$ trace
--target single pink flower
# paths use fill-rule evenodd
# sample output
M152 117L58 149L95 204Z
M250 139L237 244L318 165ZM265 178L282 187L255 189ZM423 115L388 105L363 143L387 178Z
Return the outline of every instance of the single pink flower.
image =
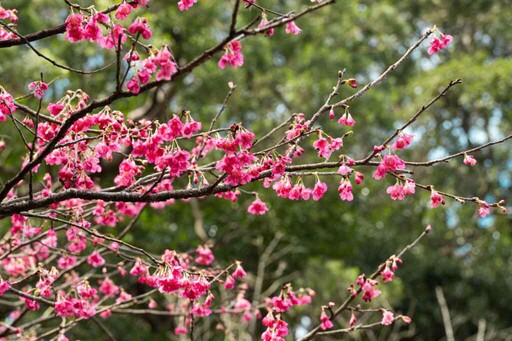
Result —
M296 35L300 34L302 31L295 23L294 21L291 21L286 24L285 32L289 34Z
M115 18L119 20L125 20L130 14L132 10L132 6L125 2L123 2L118 8L118 9L115 15Z
M478 213L481 218L483 218L490 214L490 205L484 201L483 201L479 203L478 209Z
M232 277L236 279L239 278L244 278L246 277L246 273L239 262L237 262L237 265L235 271L232 273Z
M326 192L327 190L327 185L324 183L318 180L313 189L312 194L313 200L317 201L321 199Z
M471 166L472 166L476 165L477 161L473 156L468 154L464 154L464 164Z
M258 198L256 200L252 202L247 211L252 214L255 215L261 215L265 214L268 210L268 208L266 204Z
M330 329L334 326L332 322L323 310L320 317L321 323L321 329L324 330Z
M381 322L381 324L387 326L391 325L394 321L394 314L390 311L385 311L384 313L383 311L383 316Z
M430 204L432 208L435 208L439 206L439 204L443 205L445 204L445 200L443 196L441 195L436 191L432 188L431 193L431 200Z
M197 0L180 0L178 3L178 8L180 11L184 11L189 10L196 2L197 4Z
M187 328L183 326L179 326L174 329L175 336L176 335L186 335L188 332Z
M150 39L152 35L151 29L147 23L147 19L139 17L140 18L136 18L134 22L129 26L128 31L130 34L134 35L141 34L144 39Z
M105 260L99 253L95 251L87 258L87 263L88 263L95 268L102 266L105 264Z

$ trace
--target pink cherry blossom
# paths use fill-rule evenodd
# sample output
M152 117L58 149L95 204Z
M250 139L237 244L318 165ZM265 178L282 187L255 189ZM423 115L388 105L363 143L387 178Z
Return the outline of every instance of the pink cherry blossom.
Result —
M486 217L489 213L490 215L490 205L484 201L482 201L479 203L478 210L478 215L482 218Z
M221 58L218 63L219 68L224 69L228 64L233 68L242 66L244 62L244 58L241 52L242 46L240 42L235 40L229 43L226 47L226 52Z
M8 282L3 280L0 276L0 297L4 295L9 289L10 287Z
M177 335L186 335L188 332L187 328L183 326L179 326L174 329L174 334Z
M130 14L132 10L132 6L125 2L123 2L118 8L118 9L115 15L115 18L119 20L125 20Z
M13 97L8 93L4 91L0 92L0 122L4 122L7 118L7 116L11 115L16 109L16 108Z
M387 326L391 325L394 321L394 314L390 311L384 311L383 314L382 321L381 319L381 324Z
M327 190L327 185L319 180L318 180L313 189L312 194L313 200L317 201L321 199L323 197Z
M330 146L330 145L326 138L325 138L320 135L318 139L313 143L313 147L318 151L318 157L329 158L332 152Z
M234 288L235 284L235 280L231 275L227 275L227 277L224 283L224 288L229 290Z
M215 258L211 250L206 246L200 246L196 249L196 253L199 255L195 258L195 262L199 264L207 266L211 264L214 260Z
M40 81L34 81L36 82L31 82L28 87L29 89L37 99L41 99L43 98L46 91L47 89L48 91L48 84L44 82Z
M416 187L414 180L410 179L407 179L404 184L403 187L403 191L404 195L411 195L415 193L415 185Z
M433 37L430 42L430 46L428 50L428 55L436 54L441 50L443 49L453 41L453 37L450 35L441 34L439 38L437 37Z
M87 258L87 262L92 266L96 268L104 265L105 264L105 260L104 259L99 253L95 251Z
M321 329L324 330L330 329L334 326L332 322L326 314L325 311L322 311L320 318L321 322Z
M477 161L473 156L468 154L464 154L464 164L471 166L472 166L476 165Z
M354 78L349 78L351 79L347 79L347 85L353 88L357 88L358 86L357 80Z
M338 188L339 195L341 200L346 201L352 201L354 198L352 191L352 186L349 180L347 179L343 179L340 184Z
M364 175L363 174L359 172L355 172L355 181L357 185L361 184L364 179Z
M397 183L397 184L394 185L387 188L387 192L393 200L404 200L405 198L405 194L403 185L401 185Z
M189 10L196 2L197 4L197 0L180 0L178 3L178 8L180 11L184 11Z
M295 23L294 21L289 21L286 25L285 31L289 34L296 35L300 34L302 31Z
M349 326L352 327L357 323L357 319L353 311L352 311L350 320L349 321Z
M248 208L247 211L252 214L257 215L261 215L265 214L268 210L267 205L262 201L258 198L252 202Z
M338 122L340 125L353 126L355 125L355 121L352 117L350 113L344 113L340 119L339 118Z
M412 141L414 137L415 136L411 134L401 133L397 139L395 141L391 147L392 149L396 150L400 150L409 146Z
M232 274L232 277L236 279L238 278L243 279L241 278L245 278L246 274L245 270L244 270L239 262L238 262L235 270Z
M339 167L337 172L343 176L345 177L350 174L352 173L353 169L348 166L347 165L344 161L340 167Z
M264 12L262 15L262 19L258 26L258 30L259 29L266 27L269 23L269 22ZM265 35L269 37L273 36L275 32L275 30L274 28L270 28L265 31Z
M80 14L72 14L68 16L65 22L66 28L66 32L65 39L72 43L77 42L84 39L84 34L85 32L83 26L83 16Z
M388 282L392 281L395 275L387 265L381 274L383 279L383 282Z
M431 200L430 204L432 208L435 208L439 206L439 204L443 205L445 204L445 200L443 196L433 189L431 191L431 197L430 195Z
M150 39L152 35L151 29L147 23L147 19L138 17L140 18L136 18L134 22L129 26L128 31L130 34L134 35L141 34L144 39Z

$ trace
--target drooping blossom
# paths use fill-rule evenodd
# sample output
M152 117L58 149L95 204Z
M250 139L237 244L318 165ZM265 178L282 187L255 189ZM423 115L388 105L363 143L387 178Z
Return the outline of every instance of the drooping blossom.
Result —
M357 185L361 184L364 179L364 175L363 174L359 172L355 172L355 181Z
M344 161L340 167L339 167L337 172L341 175L345 177L352 173L353 169L350 167L349 167Z
M269 22L265 13L262 14L262 19L258 26L258 29L261 29L265 27L269 24ZM265 35L269 37L273 36L275 32L275 30L272 26L272 28L270 28L265 31Z
M177 335L186 335L188 332L187 328L183 326L177 326L174 330L174 334Z
M294 21L289 21L286 25L285 32L289 34L296 35L300 34L302 31L295 23Z
M335 118L335 113L333 108L332 106L329 112L329 119L332 120Z
M398 183L394 185L387 188L387 192L393 200L404 200L405 198L404 186Z
M9 289L9 284L6 280L5 282L0 276L0 297L4 295Z
M349 326L352 327L356 324L357 320L357 319L353 311L352 311L350 320L349 321Z
M130 34L134 35L141 34L144 39L150 39L152 35L151 29L147 23L147 19L139 17L140 18L136 18L134 22L129 26L128 31Z
M325 138L320 134L318 139L313 143L313 147L318 151L318 157L329 158L332 152L328 140Z
M381 294L381 290L376 290L374 287L379 284L377 281L365 278L364 275L360 275L356 281L356 284L361 286L361 289L363 293L362 298L365 302L370 302ZM357 291L353 291L354 295L357 295Z
M382 272L381 274L383 279L383 282L388 282L392 281L395 275L393 271L388 267L390 266L386 266Z
M210 248L206 246L199 246L196 250L197 255L199 255L195 258L195 262L199 264L207 266L211 264L214 260L215 258Z
M268 210L268 208L266 204L258 198L257 199L253 201L250 205L247 210L248 212L254 215L261 215L265 214Z
M353 88L357 88L358 86L357 80L354 78L351 78L347 79L347 85Z
M12 95L4 91L1 91L1 87L0 90L0 122L4 122L7 118L7 116L11 115L16 109Z
M341 200L346 201L352 201L354 198L352 191L352 186L350 180L346 179L342 179L338 188L339 196Z
M464 154L464 164L471 166L472 166L476 165L477 161L473 156L468 154Z
M444 197L432 188L431 190L431 194L430 199L431 199L430 206L433 208L435 208L439 206L439 204L443 205L445 204L445 200Z
M490 214L490 206L487 202L483 201L480 201L478 207L478 213L479 217L483 218Z
M324 311L323 310L320 317L321 323L321 329L324 330L330 329L334 326L332 322Z
M235 284L235 280L231 275L227 275L226 280L224 282L224 288L229 290L234 288Z
M395 141L391 147L392 149L396 150L400 150L409 146L412 141L414 137L414 135L405 133L401 133Z
M321 199L326 192L327 190L327 184L318 180L314 187L312 192L312 196L313 200L317 201Z
M403 193L406 195L411 195L415 193L415 181L411 179L407 179L403 185Z
M36 82L31 82L28 87L29 89L37 99L41 99L43 98L46 91L47 89L48 91L48 84L44 82L40 81L34 81Z
M243 279L241 278L245 278L246 274L245 270L242 267L240 263L241 262L237 262L237 264L235 270L232 274L232 277L236 279L238 278Z
M355 121L351 115L350 113L344 113L338 121L339 124L342 125L350 126L354 126L356 122Z
M396 172L398 170L404 170L406 166L404 161L400 159L397 155L393 154L385 154L380 163L377 167L373 174L373 179L379 180L385 177L388 171Z
M81 14L77 14L73 13L67 17L65 22L66 28L66 32L65 39L72 43L77 42L84 39L84 34L85 32L83 26L83 17Z
M242 46L240 42L236 40L229 43L226 47L225 54L221 58L218 63L219 68L224 69L228 64L233 68L242 66L244 62L244 58L241 52Z
M40 309L40 305L38 301L23 297L20 296L19 298L20 300L25 302L25 305L28 310L32 311L36 311Z

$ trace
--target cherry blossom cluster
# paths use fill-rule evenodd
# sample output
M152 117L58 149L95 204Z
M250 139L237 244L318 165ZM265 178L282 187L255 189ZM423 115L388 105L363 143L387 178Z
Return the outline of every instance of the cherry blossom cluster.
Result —
M266 341L284 341L286 336L288 335L288 323L282 319L283 314L295 306L301 306L310 304L316 293L310 289L302 289L296 292L292 288L290 284L286 284L283 288L278 296L274 296L266 302L267 314L261 321L263 325L267 328L261 336L261 340Z
M12 24L16 24L18 21L17 10L15 9L7 9L1 6L1 3L0 5L0 20L4 20L8 21ZM0 27L0 41L14 39L18 38L18 36L13 32L3 27Z

